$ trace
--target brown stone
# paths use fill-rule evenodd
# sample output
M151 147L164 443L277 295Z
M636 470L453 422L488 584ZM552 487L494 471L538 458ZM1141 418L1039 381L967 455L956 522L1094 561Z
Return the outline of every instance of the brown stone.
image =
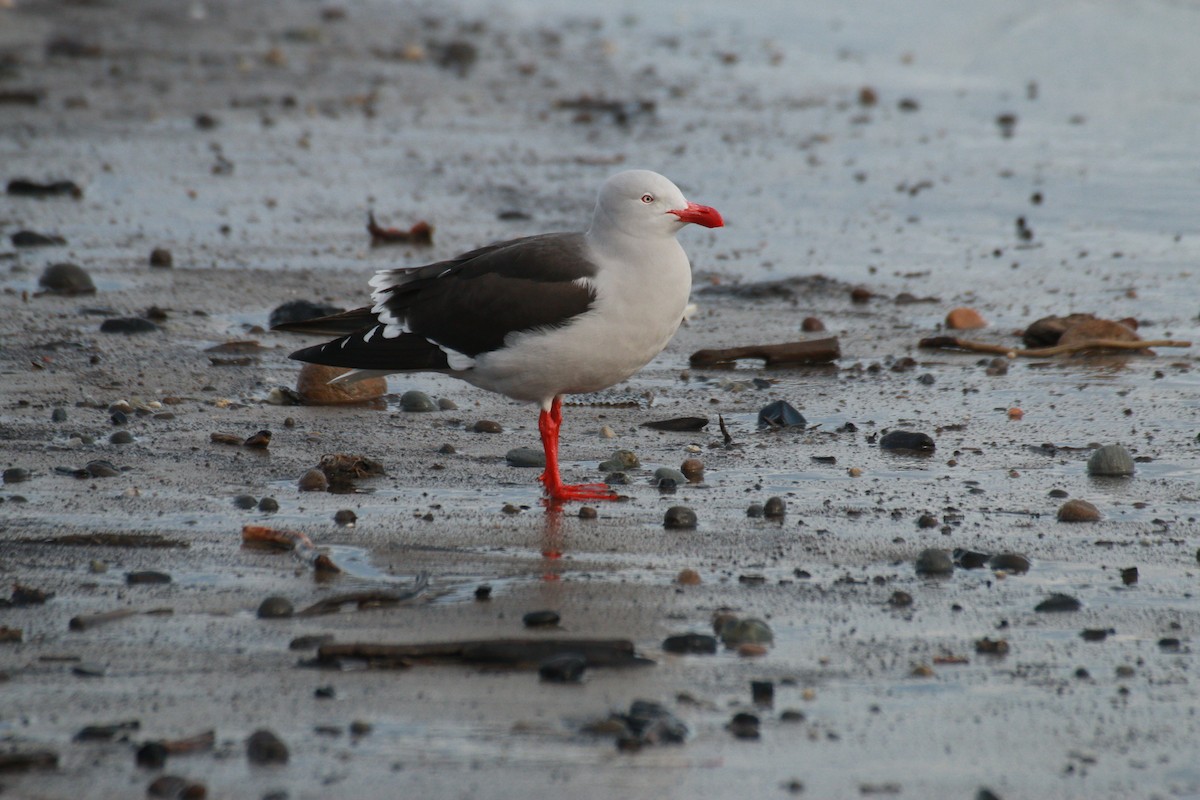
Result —
M305 405L331 405L364 403L381 397L387 390L386 380L380 376L350 383L329 384L331 380L350 371L344 368L313 364L304 364L297 378L296 390Z
M1075 344L1095 340L1141 341L1138 334L1122 323L1103 319L1087 319L1075 323L1066 329L1058 341L1059 345Z
M987 323L977 311L968 307L958 307L948 312L945 322L947 328L955 330L965 330L980 329L986 327Z
M1057 519L1062 522L1092 522L1099 521L1101 516L1097 508L1088 501L1079 499L1072 499L1063 504L1058 510Z

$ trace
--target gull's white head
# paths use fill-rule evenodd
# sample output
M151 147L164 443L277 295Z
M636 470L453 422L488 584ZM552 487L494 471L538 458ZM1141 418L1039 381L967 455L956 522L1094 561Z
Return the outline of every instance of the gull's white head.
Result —
M653 237L672 236L687 224L693 223L712 228L724 226L722 217L715 209L687 201L680 190L666 177L648 170L628 170L610 177L600 188L592 224L593 232L600 226L611 227L633 237Z

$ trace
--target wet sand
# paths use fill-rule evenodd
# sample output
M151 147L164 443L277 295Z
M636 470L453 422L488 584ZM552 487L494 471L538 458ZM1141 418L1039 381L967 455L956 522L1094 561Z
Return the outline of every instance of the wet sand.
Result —
M3 197L0 230L61 234L66 246L0 250L0 467L28 470L29 480L0 487L0 567L9 583L56 593L46 604L0 609L0 625L21 630L22 642L0 643L2 751L54 750L59 766L0 775L7 795L42 798L139 796L164 772L205 784L210 797L534 797L785 797L976 797L1200 797L1193 694L1199 500L1195 348L1146 355L1014 360L1005 375L987 375L989 356L917 349L953 306L974 305L992 324L971 338L1017 346L1015 331L1044 314L1084 311L1139 320L1144 338L1197 338L1185 130L1193 119L1170 59L1138 62L1146 92L1125 76L1104 90L1036 58L1018 78L992 65L1038 49L1057 24L1029 12L1008 28L945 21L926 37L821 7L782 21L777 38L708 6L670 18L584 15L552 4L481 7L283 4L18 4L0 10L1 91L33 90L37 104L0 104L0 177L76 181L83 199ZM656 168L726 215L728 228L682 233L696 270L695 313L663 354L629 382L566 407L563 449L568 480L598 480L597 464L619 447L639 454L622 502L600 506L596 520L541 505L535 470L507 466L508 449L537 446L536 411L439 376L394 377L377 407L274 406L271 389L294 385L297 368L285 355L308 339L263 331L271 308L297 297L347 306L362 302L373 269L426 263L494 239L580 226L604 176L633 165ZM384 643L557 636L629 639L654 666L589 669L580 685L546 684L533 671L419 663L405 670L312 670L288 642L306 634ZM687 359L697 349L796 340L804 316L821 318L843 357L830 367L694 369ZM584 727L641 698L662 702L690 727L686 743L624 752ZM660 646L671 633L708 632L718 609L768 621L775 638L766 655L674 655ZM264 597L283 595L298 609L352 588L403 589L425 572L431 586L416 602L315 617L256 618ZM384 464L386 476L357 481L358 494L300 493L296 480L326 453L364 454ZM323 582L297 557L242 548L245 524L303 531L346 572ZM957 568L944 579L917 575L913 562L924 548L1026 555L1026 574ZM215 730L216 747L147 770L134 764L139 744ZM363 225L369 208L387 225L434 224L434 246L371 248ZM1191 12L1149 4L1133 38L1171 52ZM84 266L99 288L92 296L36 295L41 270L64 260ZM1133 478L1089 478L1084 467L1095 444L1124 444L1138 461ZM287 765L249 765L243 740L260 727L275 731L291 749ZM159 535L187 547L65 546L57 537L109 533ZM927 432L938 446L929 456L882 451L877 437L893 428ZM650 476L689 457L704 460L704 482L660 493ZM1108 42L1124 35L1123 13L1073 9L1068 20ZM805 430L759 431L757 411L785 399L807 416ZM153 306L165 313L155 334L100 334L102 319L143 315ZM238 339L261 344L245 365L214 366L207 348ZM405 414L398 396L411 388L453 401L458 410ZM130 720L140 727L105 743L72 741L82 727ZM1064 498L1089 499L1102 513L1099 523L1058 523ZM640 423L677 416L708 416L703 432L654 433ZM165 608L79 632L68 628L77 615ZM244 436L272 431L266 451L212 443L212 432ZM725 727L739 711L761 718L760 739L736 739ZM676 504L696 510L696 530L664 531L663 514ZM788 503L783 520L748 518L746 509L777 495ZM562 614L558 630L526 630L521 616L545 608ZM1052 592L1082 600L1076 612L1034 612ZM65 472L108 459L120 474L82 479ZM150 410L114 427L109 406L122 400ZM278 512L236 509L237 495L275 498ZM168 572L169 585L126 585L136 570ZM751 681L774 682L773 706L752 703ZM982 638L1007 641L1007 655L976 653ZM155 247L172 251L171 269L148 266ZM479 419L498 421L502 434L470 432ZM1015 113L1011 139L996 120Z

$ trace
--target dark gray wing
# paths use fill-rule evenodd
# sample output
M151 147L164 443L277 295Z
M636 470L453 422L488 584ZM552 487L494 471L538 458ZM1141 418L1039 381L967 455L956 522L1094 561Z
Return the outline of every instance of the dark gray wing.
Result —
M510 333L560 327L587 311L595 300L594 288L579 281L596 275L596 265L586 258L583 233L557 233L523 238L490 245L442 262L421 267L380 272L373 281L375 305L327 317L276 326L277 330L334 335L340 338L294 352L290 357L300 361L360 369L449 371L448 350L471 357L501 348ZM388 339L381 316L402 322L407 331Z
M510 333L560 327L589 309L596 298L593 288L577 280L595 277L597 266L586 258L583 233L561 233L527 237L484 247L451 260L419 268L381 273L374 282L376 309L385 309L394 319L403 321L411 332L470 357L501 348Z

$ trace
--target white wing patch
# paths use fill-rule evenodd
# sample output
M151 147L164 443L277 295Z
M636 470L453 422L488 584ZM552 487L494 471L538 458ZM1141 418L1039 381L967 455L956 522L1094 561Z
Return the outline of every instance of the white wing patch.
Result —
M408 282L409 278L405 271L399 270L380 270L368 282L373 289L372 296L373 306L371 310L376 316L378 321L383 324L382 334L385 339L393 339L410 332L406 319L399 318L385 305L390 298L388 290Z
M452 370L461 371L470 369L474 367L476 362L474 358L444 345L439 344L431 340L426 340L439 348L446 356L448 365Z

